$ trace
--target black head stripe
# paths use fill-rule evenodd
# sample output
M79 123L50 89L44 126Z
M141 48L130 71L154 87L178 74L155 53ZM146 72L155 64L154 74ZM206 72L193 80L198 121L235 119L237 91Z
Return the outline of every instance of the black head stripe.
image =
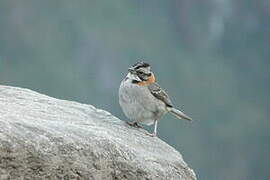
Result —
M140 69L138 68L144 67L145 68L151 66L147 63L143 62L139 62L135 64L132 66L136 69Z
M132 83L135 84L139 83L141 81L136 80L132 80Z

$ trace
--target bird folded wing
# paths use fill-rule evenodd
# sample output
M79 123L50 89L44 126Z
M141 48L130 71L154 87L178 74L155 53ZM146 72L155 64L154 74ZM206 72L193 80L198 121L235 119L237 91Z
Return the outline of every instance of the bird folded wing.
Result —
M158 99L165 103L168 107L173 107L173 105L167 93L163 90L162 89L157 83L152 83L148 85L148 88L153 96L154 96Z

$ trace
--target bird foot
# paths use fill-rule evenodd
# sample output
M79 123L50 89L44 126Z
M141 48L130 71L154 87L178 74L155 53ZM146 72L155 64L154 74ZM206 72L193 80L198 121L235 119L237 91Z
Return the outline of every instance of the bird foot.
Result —
M156 133L152 133L146 132L145 134L151 137L156 137L158 135Z
M127 124L131 126L136 128L140 128L145 129L136 122L126 122ZM146 131L145 134L151 137L156 137L157 135L157 133L153 132L155 133L150 133Z
M127 122L127 124L133 127L140 128L144 128L141 126L136 122Z

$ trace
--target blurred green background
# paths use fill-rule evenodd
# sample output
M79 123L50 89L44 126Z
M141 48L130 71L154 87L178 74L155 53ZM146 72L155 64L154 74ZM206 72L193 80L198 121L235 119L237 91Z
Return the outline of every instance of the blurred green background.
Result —
M151 64L160 85L165 88L173 100L174 104L194 119L193 123L178 120L169 114L159 122L159 137L180 151L189 165L194 169L199 179L210 180L266 180L270 178L269 163L270 137L270 107L270 0L168 0L120 0L116 1L104 0L27 0L23 1L15 0L0 0L0 84L24 87L58 98L83 102L107 110L121 119L126 120L118 104L118 88L121 81L127 73L127 68L139 60L144 60Z

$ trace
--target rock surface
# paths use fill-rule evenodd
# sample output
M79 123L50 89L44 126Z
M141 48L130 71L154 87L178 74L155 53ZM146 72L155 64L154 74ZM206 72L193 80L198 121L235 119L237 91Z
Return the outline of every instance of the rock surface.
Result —
M192 180L197 179L194 173L183 160L181 154L164 142L159 139L146 136L144 130L140 130L130 127L109 113L89 105L52 98L27 89L4 86L0 86L0 180L11 179L60 179L119 180L163 180L167 179Z

